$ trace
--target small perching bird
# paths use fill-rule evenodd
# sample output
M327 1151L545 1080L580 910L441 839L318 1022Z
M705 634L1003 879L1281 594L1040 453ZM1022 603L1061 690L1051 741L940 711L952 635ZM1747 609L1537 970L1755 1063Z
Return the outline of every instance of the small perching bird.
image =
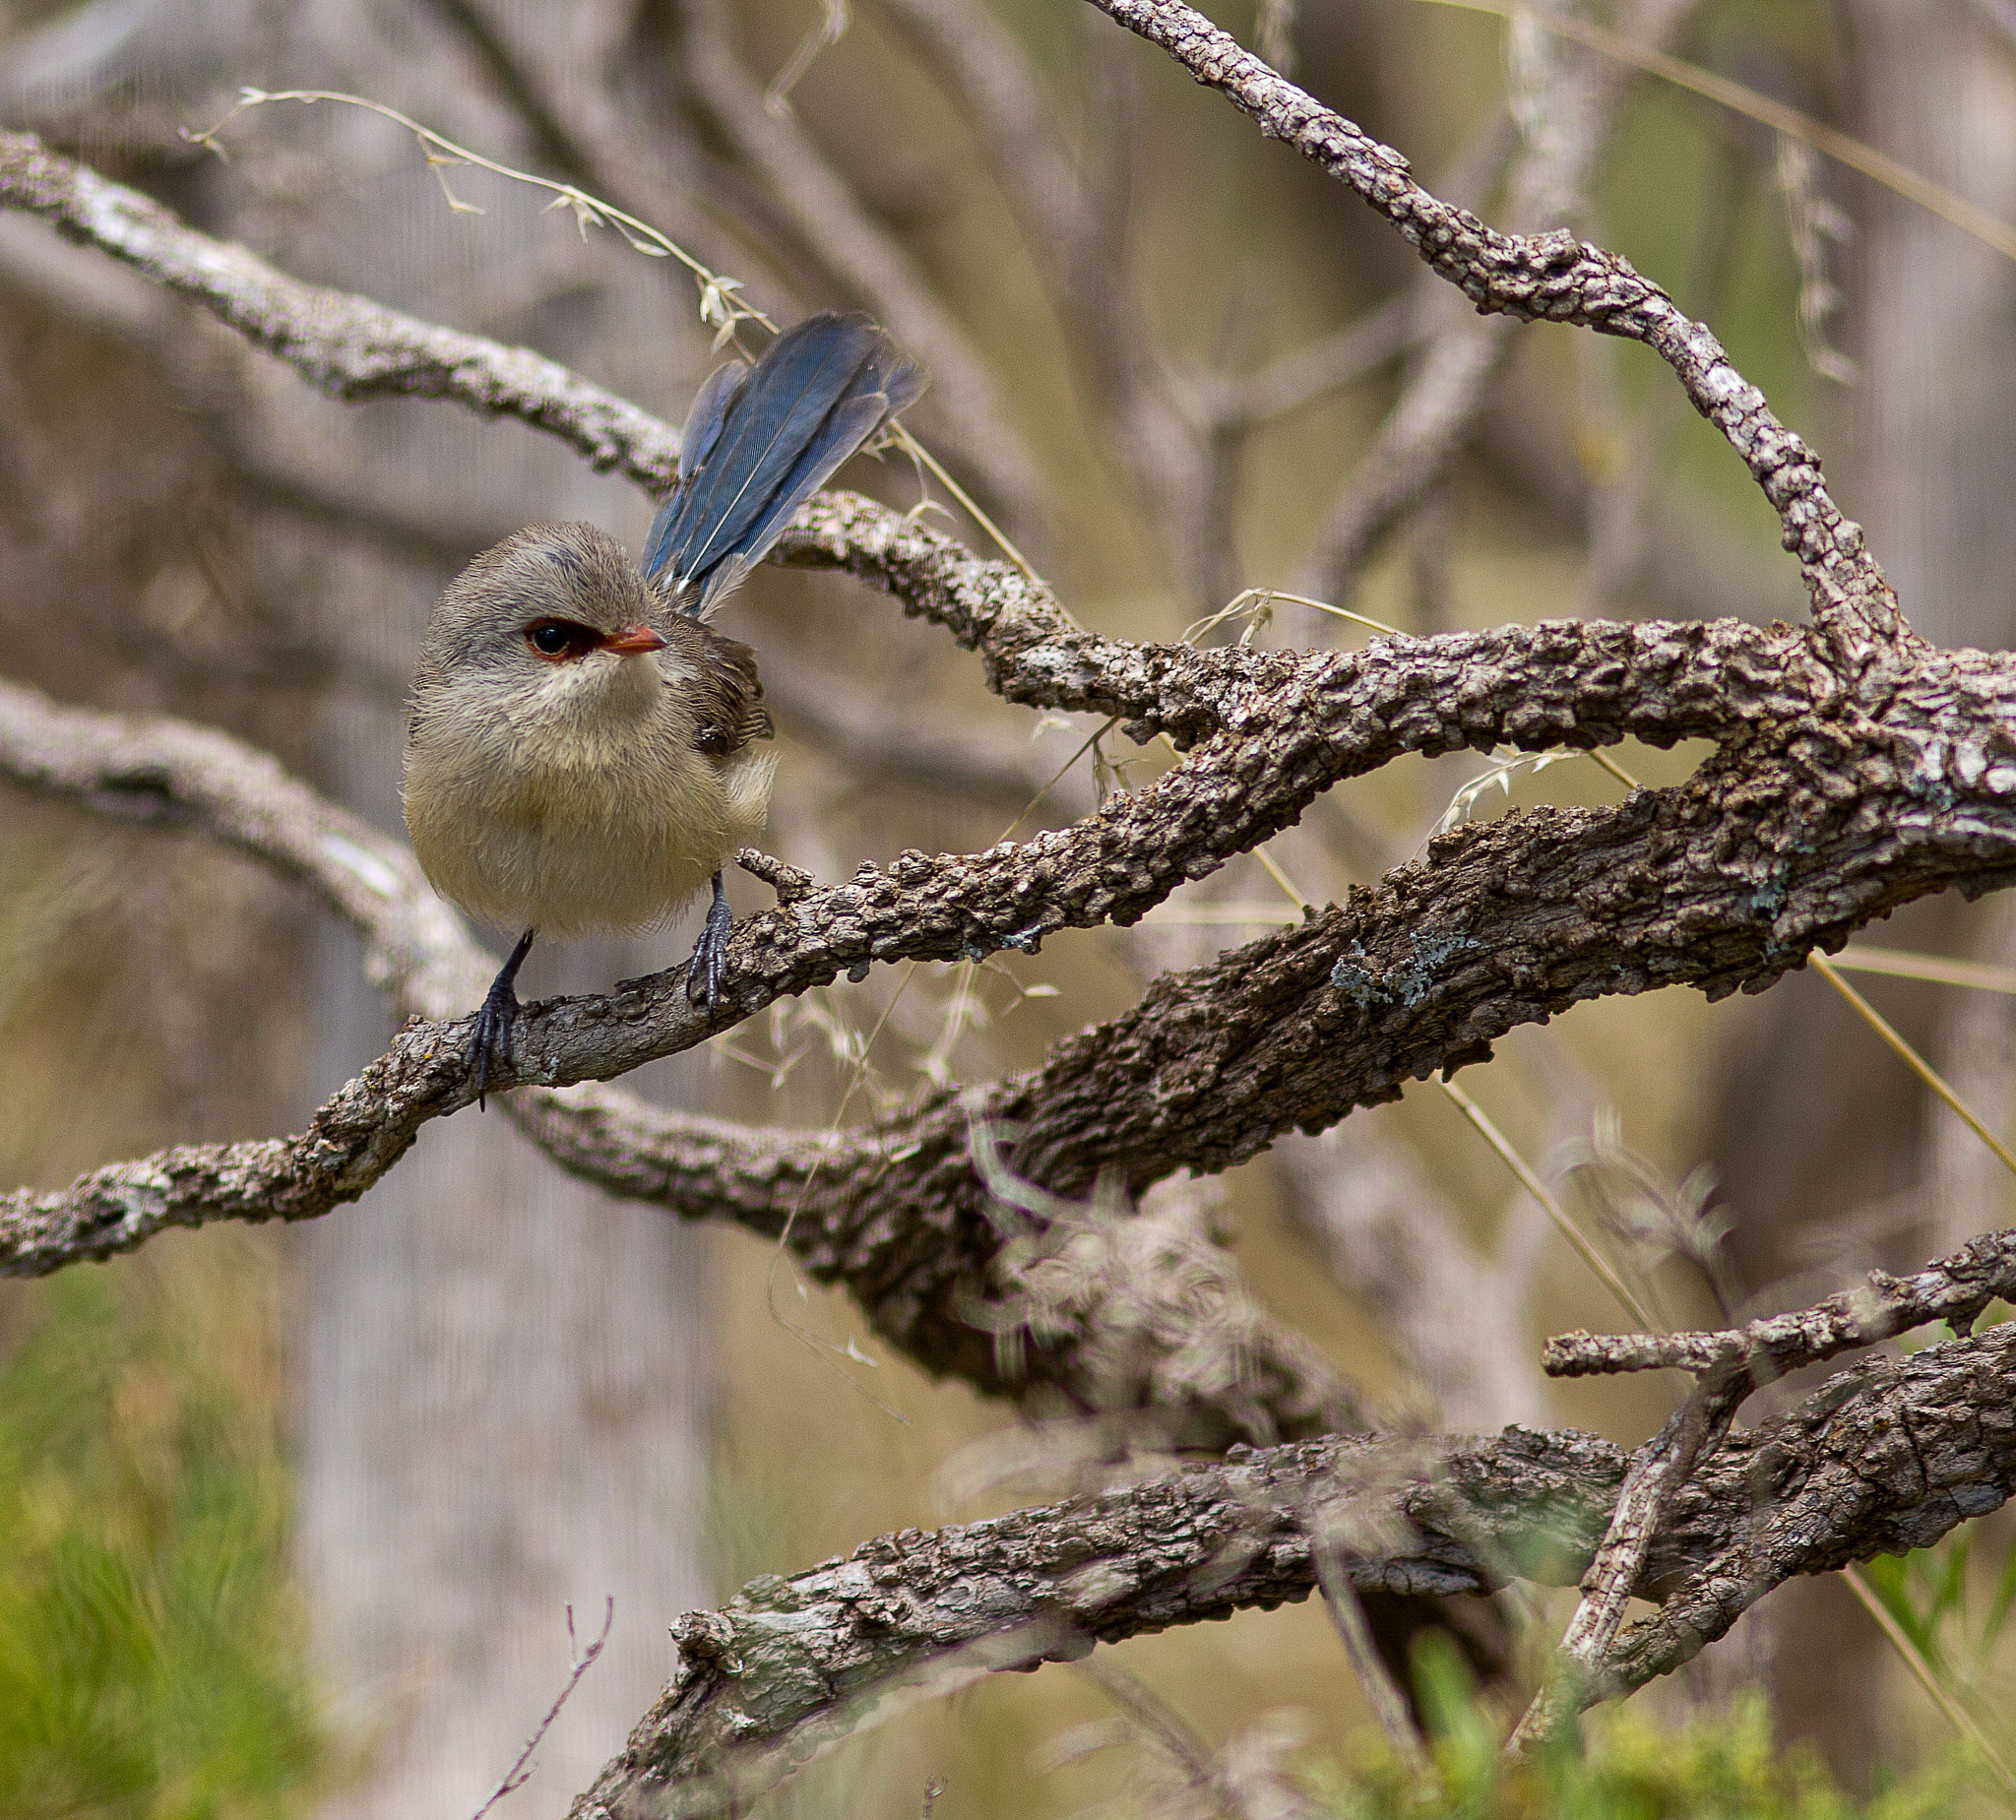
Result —
M764 827L775 759L751 748L773 734L752 649L712 631L705 620L781 534L799 507L923 390L923 378L865 315L819 313L778 337L754 366L731 360L702 383L683 430L678 481L653 523L640 571L613 537L590 524L532 525L475 558L436 602L411 682L403 791L406 819L418 860L433 886L475 917L522 933L478 1012L472 1054L479 1104L493 1058L507 1057L517 1010L514 979L536 934L564 937L642 926L675 914L712 881L713 900L687 974L689 998L717 1003L731 921L721 868Z

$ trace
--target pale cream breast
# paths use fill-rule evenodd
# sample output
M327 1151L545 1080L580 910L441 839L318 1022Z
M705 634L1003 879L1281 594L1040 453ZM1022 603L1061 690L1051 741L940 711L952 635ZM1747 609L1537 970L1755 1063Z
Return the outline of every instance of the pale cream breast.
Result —
M419 862L436 889L475 916L509 930L532 928L559 938L654 923L685 907L737 847L754 840L764 824L774 760L739 751L722 765L696 750L678 680L659 669L660 658L622 660L620 671L598 678L584 662L565 687L508 703L485 693L477 709L450 683L415 696L404 789L408 825Z

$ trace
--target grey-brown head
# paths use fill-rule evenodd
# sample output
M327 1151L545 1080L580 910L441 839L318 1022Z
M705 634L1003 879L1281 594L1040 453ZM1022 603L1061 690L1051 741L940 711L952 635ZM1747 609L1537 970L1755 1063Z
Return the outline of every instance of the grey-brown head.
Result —
M591 524L536 524L513 534L470 563L440 596L429 624L414 679L415 695L450 679L475 678L520 689L546 685L557 670L590 663L597 670L664 647L665 638L656 625L667 611L615 539Z

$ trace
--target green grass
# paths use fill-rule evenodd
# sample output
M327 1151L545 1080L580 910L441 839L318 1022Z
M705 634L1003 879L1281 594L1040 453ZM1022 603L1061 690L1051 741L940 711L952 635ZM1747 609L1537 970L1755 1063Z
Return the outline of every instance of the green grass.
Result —
M1945 1820L1984 1809L1969 1800L1970 1779L1958 1755L1946 1754L1860 1802L1843 1792L1808 1746L1784 1747L1775 1740L1762 1692L1741 1695L1727 1708L1703 1712L1677 1726L1663 1725L1639 1704L1600 1710L1586 1719L1584 1742L1545 1753L1537 1763L1510 1772L1501 1764L1502 1722L1477 1699L1460 1660L1432 1648L1422 1651L1416 1665L1430 1720L1439 1789L1426 1792L1413 1786L1383 1748L1372 1744L1353 1772L1326 1779L1322 1805L1341 1820Z
M265 1400L227 1377L206 1321L161 1292L158 1275L134 1264L80 1268L19 1294L9 1307L12 1343L0 1356L0 1818L94 1815L110 1820L215 1820L290 1815L302 1810L318 1760L318 1732L303 1663L301 1612L284 1571L289 1483Z

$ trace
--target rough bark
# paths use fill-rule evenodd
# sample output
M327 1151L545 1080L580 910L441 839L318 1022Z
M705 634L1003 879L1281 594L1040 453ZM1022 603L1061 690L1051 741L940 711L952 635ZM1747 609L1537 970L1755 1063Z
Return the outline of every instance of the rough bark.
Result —
M1516 1577L1568 1585L1593 1558L1627 1472L1625 1456L1597 1436L1510 1429L1494 1440L1324 1440L1247 1454L1124 1488L941 1532L890 1535L788 1580L766 1576L721 1611L688 1614L675 1628L681 1666L621 1755L574 1806L576 1820L728 1810L903 1688L945 1691L978 1674L1082 1658L1094 1645L1304 1598L1318 1585L1315 1538L1345 1536L1345 1572L1361 1591L1479 1593ZM1999 1392L2016 1360L2016 1326L1895 1359L1877 1358L1839 1374L1790 1412L1727 1441L1678 1493L1635 1586L1664 1608L1626 1631L1605 1690L1618 1693L1677 1666L1784 1580L1928 1543L2016 1490L2016 1414Z

